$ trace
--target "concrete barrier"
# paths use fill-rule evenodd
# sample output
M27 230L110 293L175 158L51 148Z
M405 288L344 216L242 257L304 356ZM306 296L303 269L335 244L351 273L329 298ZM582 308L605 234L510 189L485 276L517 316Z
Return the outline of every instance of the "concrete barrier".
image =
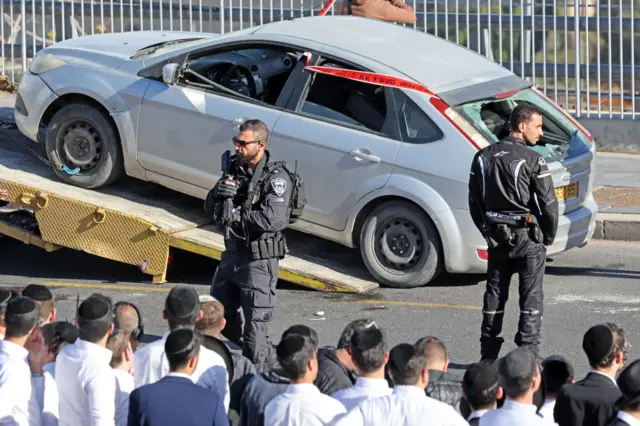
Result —
M621 153L640 154L640 113L634 121L630 117L625 119L615 118L610 119L604 113L602 118L580 118L579 122L583 125L590 131L594 138L598 151L603 152L612 152Z

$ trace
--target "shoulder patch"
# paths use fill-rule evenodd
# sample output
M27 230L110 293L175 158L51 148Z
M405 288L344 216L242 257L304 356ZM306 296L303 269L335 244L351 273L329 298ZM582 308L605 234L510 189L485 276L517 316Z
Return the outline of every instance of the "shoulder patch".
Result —
M286 192L287 188L287 182L285 179L281 178L276 178L271 180L271 185L273 189L277 196L281 196Z
M545 160L541 155L538 160L538 164L541 166L545 165L547 164Z

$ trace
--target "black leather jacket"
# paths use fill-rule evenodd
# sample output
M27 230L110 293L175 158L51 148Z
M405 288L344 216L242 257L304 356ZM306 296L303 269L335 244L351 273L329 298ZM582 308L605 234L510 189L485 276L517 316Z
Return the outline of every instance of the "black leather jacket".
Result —
M524 140L509 136L499 142L484 148L475 155L471 167L469 183L469 208L476 227L484 234L483 228L486 211L514 215L534 214L544 235L544 244L549 246L553 243L557 229L559 216L558 205L550 172L544 158L538 153L528 148Z
M429 382L425 390L426 395L432 398L452 406L459 413L461 413L460 404L462 397L462 384L460 380L456 378L450 373L437 370L429 370Z

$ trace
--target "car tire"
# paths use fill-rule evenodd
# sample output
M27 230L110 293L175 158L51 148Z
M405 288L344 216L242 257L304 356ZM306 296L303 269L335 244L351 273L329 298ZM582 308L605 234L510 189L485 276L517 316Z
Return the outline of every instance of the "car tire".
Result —
M382 204L374 209L368 216L363 225L360 235L360 245L361 255L368 270L380 284L396 288L413 288L426 285L438 276L442 269L442 255L441 244L438 232L428 215L417 206L407 201L393 200Z
M47 156L54 165L59 164L65 165L70 169L75 169L79 164L75 163L71 158L67 157L69 146L78 146L83 143L94 150L83 156L75 152L69 155L76 155L84 164L95 151L95 156L88 165L82 165L79 174L70 174L62 170L54 169L56 174L62 181L81 188L94 189L109 185L125 174L123 156L119 138L116 128L109 120L105 113L88 104L80 103L73 103L65 106L58 110L51 119L46 131L45 146ZM65 138L72 143L64 142Z

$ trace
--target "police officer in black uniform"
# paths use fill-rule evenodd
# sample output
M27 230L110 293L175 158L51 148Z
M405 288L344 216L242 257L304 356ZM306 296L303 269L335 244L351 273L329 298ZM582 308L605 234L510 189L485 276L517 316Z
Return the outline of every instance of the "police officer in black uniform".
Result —
M273 346L269 339L268 325L273 319L276 302L276 285L278 278L279 261L287 252L286 241L281 232L289 223L293 181L284 163L270 161L269 153L266 149L269 133L267 126L261 120L247 120L239 128L239 134L233 140L236 151L229 168L210 192L205 203L205 209L216 217L220 204L229 199L233 200L232 218L228 225L229 237L225 239L225 250L213 278L210 293L224 305L227 324L223 332L225 337L243 348L243 355L250 359L259 372L276 358ZM239 312L240 307L244 315L244 325Z
M481 327L481 360L492 361L497 359L504 339L499 337L502 330L505 305L507 301L512 274L519 273L520 317L515 342L519 346L528 348L538 355L543 307L543 282L547 246L553 244L558 224L558 205L551 176L544 158L526 145L535 145L543 134L541 113L531 104L520 104L513 111L510 118L511 134L502 140L483 149L474 156L469 181L469 206L473 221L488 243L488 276L483 307L483 319Z

